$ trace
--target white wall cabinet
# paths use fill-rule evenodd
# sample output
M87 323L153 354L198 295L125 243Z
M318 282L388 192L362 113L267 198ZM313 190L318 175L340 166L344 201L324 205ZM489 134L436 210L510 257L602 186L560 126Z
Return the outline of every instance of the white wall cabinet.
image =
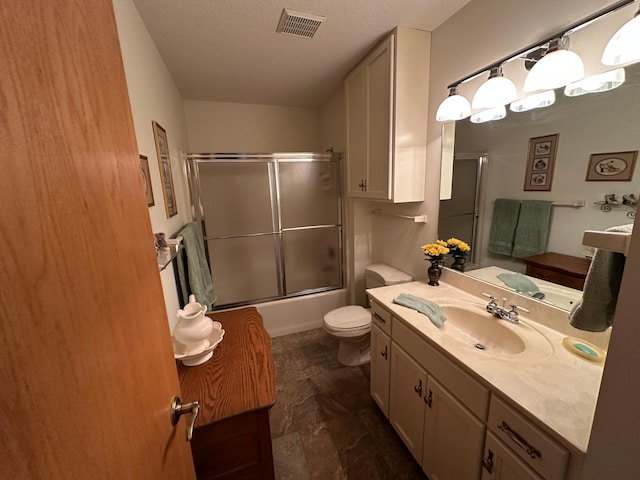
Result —
M398 27L359 64L345 79L347 122L347 133L346 186L347 196L388 201L396 203L424 201L427 118L430 52L430 32L403 27Z
M372 300L372 341L371 394L409 450L431 480L552 480L575 479L580 469L572 469L577 473L567 474L570 456L568 449L553 439L515 409L506 399L491 391L473 376L440 352L406 324L376 302ZM387 360L381 353L386 351L391 352ZM390 350L384 349L390 342Z

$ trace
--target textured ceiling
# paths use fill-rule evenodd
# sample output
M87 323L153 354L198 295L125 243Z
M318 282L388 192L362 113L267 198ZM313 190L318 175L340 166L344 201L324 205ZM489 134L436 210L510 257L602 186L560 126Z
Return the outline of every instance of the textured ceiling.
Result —
M291 106L316 107L326 102L339 88L344 76L382 37L399 24L432 31L470 0L154 0L133 0L184 99ZM313 39L302 38L279 34L275 32L283 8L327 17Z

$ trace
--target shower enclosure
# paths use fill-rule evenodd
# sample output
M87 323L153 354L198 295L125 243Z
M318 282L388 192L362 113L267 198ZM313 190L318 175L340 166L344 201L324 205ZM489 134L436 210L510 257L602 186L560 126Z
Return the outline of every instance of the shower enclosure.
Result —
M280 154L187 154L187 168L195 220L200 225L218 297L217 307L228 307L337 289L343 287L342 260L342 208L340 168L340 155L307 153L284 153Z

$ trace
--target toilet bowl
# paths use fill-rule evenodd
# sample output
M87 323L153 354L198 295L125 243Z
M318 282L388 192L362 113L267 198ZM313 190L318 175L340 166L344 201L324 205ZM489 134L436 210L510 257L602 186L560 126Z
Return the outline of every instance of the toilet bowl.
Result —
M349 305L332 310L324 316L323 327L327 334L339 341L338 354L338 361L342 364L348 366L360 365L370 361L370 342L371 314L370 309L355 305ZM365 269L366 288L372 288L409 282L413 280L411 276L386 264L373 264Z

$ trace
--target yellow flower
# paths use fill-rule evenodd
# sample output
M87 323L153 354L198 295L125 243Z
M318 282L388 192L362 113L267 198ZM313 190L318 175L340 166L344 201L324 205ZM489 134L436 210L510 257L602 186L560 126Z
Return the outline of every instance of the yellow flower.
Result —
M449 249L443 244L439 242L437 243L427 244L420 246L424 254L430 257L440 257L449 253Z
M470 251L470 246L466 243L456 238L451 238L446 241L447 246L451 249L458 250L461 252L466 252Z

